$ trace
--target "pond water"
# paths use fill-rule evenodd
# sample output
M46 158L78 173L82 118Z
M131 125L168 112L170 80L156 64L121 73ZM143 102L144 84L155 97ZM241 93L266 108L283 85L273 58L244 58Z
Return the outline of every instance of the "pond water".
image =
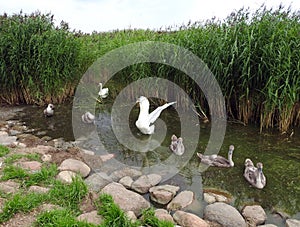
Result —
M228 122L223 144L219 153L226 157L229 144L234 144L235 148L233 158L236 165L232 168L221 168L211 167L202 172L195 152L186 165L180 167L180 171L173 176L166 179L166 183L178 184L183 189L189 189L193 191L200 202L191 208L193 212L202 214L205 204L202 199L203 189L212 188L229 192L233 197L232 205L240 209L246 204L260 204L268 213L268 223L273 223L279 226L284 226L282 219L271 213L275 211L284 212L296 219L300 219L300 129L295 129L293 136L281 135L275 131L270 131L260 134L257 126L244 126L240 124ZM161 117L166 123L168 127L167 135L159 147L153 151L141 152L132 151L118 142L111 127L110 110L110 104L104 105L97 111L98 118L96 127L99 137L89 139L84 146L97 152L99 149L96 140L100 140L106 151L115 154L117 162L132 166L145 167L154 165L165 161L172 154L168 148L172 132L177 131L178 126L171 121L175 118L174 109L164 111ZM15 118L22 121L30 128L36 129L34 133L41 137L45 135L55 138L61 137L68 141L74 140L72 124L72 104L56 106L55 115L50 118L45 118L42 113L43 108L35 106L27 106L22 109ZM243 177L244 163L245 158L251 158L254 163L261 161L264 165L264 173L267 178L267 186L261 190L250 187ZM201 131L197 151L203 153L209 139L210 131L210 124L201 124ZM134 107L129 118L131 133L140 139L147 139L147 136L141 136L134 125L138 112L138 107ZM184 138L185 144L189 142L188 138ZM83 125L80 127L95 127Z

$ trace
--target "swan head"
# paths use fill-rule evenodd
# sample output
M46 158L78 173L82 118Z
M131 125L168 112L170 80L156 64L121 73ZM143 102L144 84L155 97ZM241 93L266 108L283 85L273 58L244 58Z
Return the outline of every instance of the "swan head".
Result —
M230 145L229 148L228 155L232 156L234 150L234 146L232 145Z
M52 110L55 108L53 104L48 104L48 105L47 109Z
M171 141L176 141L177 140L177 136L173 134L171 137Z
M253 166L253 163L248 157L245 161L244 165L247 167L252 166Z
M264 165L260 162L257 163L257 169L260 171L258 172L262 172L263 166Z
M148 99L146 97L142 96L141 96L137 99L136 103L139 103L140 107L145 109L148 108L149 108L150 104Z

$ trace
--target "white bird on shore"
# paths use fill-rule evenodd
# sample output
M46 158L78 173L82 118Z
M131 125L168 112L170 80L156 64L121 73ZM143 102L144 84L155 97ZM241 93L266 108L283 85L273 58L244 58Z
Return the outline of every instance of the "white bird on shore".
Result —
M262 171L263 167L263 164L260 162L257 163L257 168L254 166L252 161L250 160L252 159L247 158L245 161L245 165L244 176L247 181L253 186L259 189L261 189L265 187L266 183L266 178Z
M102 85L103 87L102 83L99 83L100 90L99 90L98 94L101 98L105 98L109 95L108 94L109 89L107 88L103 88Z
M183 140L180 136L178 139L176 135L172 135L171 140L171 142L170 146L169 146L173 153L180 156L184 153L185 149L183 144Z
M82 118L83 123L89 124L94 123L95 119L95 116L91 113L87 111L87 112L84 113L81 118Z
M197 153L197 156L200 158L201 162L205 164L210 166L225 167L232 167L234 166L234 162L233 162L232 158L234 147L235 146L231 145L229 147L228 155L228 159L225 158L221 156L216 154L210 155L204 155L200 153Z
M52 104L48 104L47 108L46 109L45 108L43 112L46 117L48 117L53 116L54 112L54 105Z
M139 103L140 108L140 112L138 118L138 119L135 123L135 124L140 131L144 134L148 134L149 135L154 133L154 129L155 127L153 124L158 118L163 110L170 106L171 105L175 104L177 102L170 102L158 107L153 111L150 113L149 114L149 109L150 105L149 101L146 97L142 96L138 98L137 103Z

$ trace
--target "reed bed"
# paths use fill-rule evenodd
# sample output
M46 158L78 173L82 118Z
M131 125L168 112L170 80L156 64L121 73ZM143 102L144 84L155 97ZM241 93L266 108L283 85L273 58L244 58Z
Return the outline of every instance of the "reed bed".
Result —
M45 101L52 98L59 103L73 94L76 84L87 68L97 59L110 51L128 44L144 41L159 41L173 44L186 48L203 60L212 72L219 83L225 99L228 117L235 119L246 124L252 123L260 125L261 131L268 128L278 128L282 133L300 125L300 16L299 11L294 12L281 6L276 9L268 9L263 6L253 13L246 9L241 9L232 13L222 21L214 19L193 23L178 27L171 27L161 31L143 30L120 30L103 33L83 34L79 32L70 32L65 24L59 28L54 28L52 18L48 15L34 14L26 18L22 15L17 15L7 18L1 17L0 44L1 67L0 75L1 99L11 103L20 102L30 103L34 100ZM209 116L209 107L203 92L194 81L183 72L165 64L149 62L131 65L114 75L113 80L125 86L139 79L155 76L173 81L186 91L204 116ZM186 62L185 68L192 67ZM23 26L19 29L19 22ZM134 96L134 92L128 93ZM165 54L163 49L161 55ZM128 58L133 56L123 56Z

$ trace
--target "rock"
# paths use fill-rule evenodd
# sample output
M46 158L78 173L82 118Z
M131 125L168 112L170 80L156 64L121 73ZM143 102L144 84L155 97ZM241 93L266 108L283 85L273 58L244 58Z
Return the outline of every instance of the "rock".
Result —
M50 154L44 154L43 156L42 154L41 160L44 162L51 162L52 160L52 155Z
M225 227L246 227L246 223L241 214L233 207L225 203L221 202L217 202L206 206L206 207L204 211L204 219L206 219L210 221L216 222L220 224Z
M9 181L0 182L0 191L1 191L5 193L13 193L17 192L19 187L20 187L20 184L15 182L11 180L7 180Z
M57 179L65 183L71 183L74 177L76 177L76 173L75 173L71 171L62 171L57 175Z
M9 136L16 136L22 133L23 132L16 130L12 129L10 130L9 131Z
M9 136L7 132L5 131L0 131L0 144L7 146L12 144L17 141L17 137L15 136Z
M137 180L132 183L131 188L136 191L140 193L147 193L151 187L155 186L156 185L160 182L162 178L160 175L156 174L150 174L148 175L144 175L140 176Z
M26 169L32 171L37 171L41 170L41 168L42 164L40 162L36 161L25 161L23 162L17 162L16 165L20 165L21 168Z
M77 219L77 220L81 221L85 221L89 223L96 224L94 225L99 225L103 222L103 218L99 215L98 215L96 210L86 213L84 213L78 216Z
M209 204L211 204L215 202L216 202L216 200L215 196L214 196L209 193L203 193L204 201Z
M133 211L127 211L126 214L129 219L133 221L136 221L137 219L137 218Z
M253 205L251 206L247 206L242 210L242 214L247 221L251 224L257 225L265 223L267 216L264 210L261 206L257 205Z
M155 216L160 220L170 221L170 222L174 223L173 217L169 214L167 210L163 209L156 209L155 212Z
M287 219L286 222L286 227L299 227L300 225L300 220L294 219Z
M278 227L276 225L272 224L266 224L264 225L260 225L256 227Z
M90 167L83 162L75 159L70 158L65 160L64 160L58 168L58 169L62 171L67 170L72 171L78 173L80 173L81 176L85 178L86 177L88 176L91 170Z
M174 213L173 217L176 222L183 227L209 227L208 223L207 223L202 219L199 217L193 214L178 210Z
M120 208L126 212L127 211L133 211L136 216L140 216L142 210L146 209L150 207L150 203L147 200L137 193L131 191L126 189L124 186L118 183L113 182L104 187L101 191L101 193L105 193L110 195L112 196L115 203L119 205Z
M186 207L192 203L194 199L194 193L191 191L182 191L167 205L167 209L170 210L176 210L181 209Z
M31 192L42 193L49 193L47 192L51 189L47 188L38 186L33 186L35 185L31 186L30 186L28 190Z
M85 179L85 183L87 184L90 189L96 192L98 192L107 185L112 182L112 180L106 173L102 172L98 173L95 173L91 175Z
M164 205L170 202L176 194L179 189L181 189L177 186L167 185L161 185L153 187L152 187L149 189L150 195L151 200L160 204L162 204Z
M138 177L142 175L142 172L138 170L132 168L126 167L125 168L118 170L114 171L110 176L111 177L113 181L119 181L122 177L129 176L134 179L134 178Z
M123 185L125 188L130 189L133 182L133 180L130 176L126 176L122 178L119 180L119 183Z

